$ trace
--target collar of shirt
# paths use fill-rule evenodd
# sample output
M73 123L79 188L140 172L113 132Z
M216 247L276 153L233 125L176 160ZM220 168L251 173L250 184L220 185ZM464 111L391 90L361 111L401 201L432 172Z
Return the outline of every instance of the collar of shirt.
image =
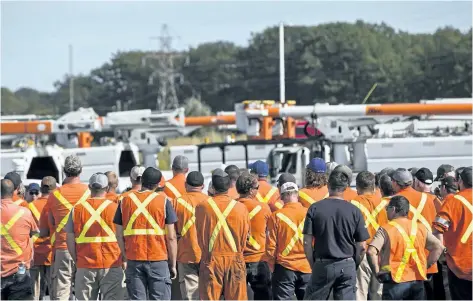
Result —
M182 179L185 183L186 177L186 175L184 174L180 174L182 173L176 175L171 179L175 180L174 179L181 181Z
M7 198L9 199L1 199L1 203L4 204L9 204L13 203L13 199L11 198Z
M249 202L253 201L253 199L249 198L239 198L238 201L242 203Z
M225 194L219 194L213 197L212 198L216 201L226 201L230 202L231 200L230 195L229 197L228 193L223 193Z
M285 203L283 207L284 208L290 208L297 209L302 208L302 204L299 202L291 202L289 203Z
M402 192L406 192L408 193L415 192L419 192L410 186L406 187L408 188L402 189L401 192L400 190L398 194Z

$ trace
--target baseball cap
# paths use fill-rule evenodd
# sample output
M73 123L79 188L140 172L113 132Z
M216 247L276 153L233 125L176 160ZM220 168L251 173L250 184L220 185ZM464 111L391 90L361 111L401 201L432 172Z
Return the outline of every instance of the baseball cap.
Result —
M259 176L260 177L267 177L269 173L269 169L268 165L264 162L260 160L258 160L248 166L251 172Z
M415 174L415 178L421 182L429 185L433 183L433 179L434 179L432 172L427 168L420 168Z
M307 168L316 173L325 173L327 169L326 166L326 164L324 160L320 158L312 158L306 168Z
M181 155L177 155L174 159L173 158L172 169L176 169L181 170L188 169L189 162L187 157Z
M338 163L334 162L327 162L326 165L326 173L329 174L338 166Z
M437 181L443 177L444 175L445 174L456 170L454 168L452 165L447 164L443 164L438 167L435 179L435 181Z
M70 155L66 157L64 167L64 171L66 174L67 175L75 175L80 173L82 169L82 166L81 161L79 157L75 155Z
M413 181L413 178L411 172L403 168L397 168L391 177L393 180L399 184L404 185L411 185Z
M231 182L228 174L223 171L222 169L218 168L213 171L212 176L212 185L216 192L226 192L230 188Z
M43 178L41 182L41 189L42 193L46 193L56 189L57 185L56 179L54 177L50 176L47 176Z
M385 174L389 176L389 178L390 176L391 178L395 171L393 168L388 167L383 169L379 172L380 176L381 176Z
M143 166L135 166L131 169L130 174L130 178L135 181L137 181L139 177L142 177L144 170L145 172L145 167Z
M417 172L418 170L419 172L419 168L415 167L412 167L408 169L409 173L410 171L412 175L415 176Z
M8 179L8 180L12 181L13 185L14 185L14 189L16 190L22 182L21 177L18 173L14 172L9 172L5 175L4 179Z
M159 184L162 178L162 173L157 169L152 167L148 167L143 171L142 178L142 184L145 185L155 185Z
M89 187L96 189L102 189L108 187L108 179L106 175L102 173L96 173L92 175L89 180Z
M286 182L281 186L280 191L281 194L289 192L297 192L298 190L298 185L293 182Z
M353 181L352 180L353 173L352 172L352 171L348 166L344 165L339 165L335 167L334 171L338 171L344 174L348 177L349 182Z
M186 182L189 186L195 187L199 187L203 185L204 183L204 178L202 174L200 172L196 171L192 171L187 175Z
M295 183L296 181L295 176L289 173L282 173L278 179L278 186L280 187L284 184L290 182L291 182Z
M461 180L467 185L471 187L472 185L472 167L468 167L464 168L460 175Z
M39 184L35 183L32 183L29 185L27 190L30 191L39 191L40 189L40 188Z
M458 186L456 181L454 177L448 176L446 177L441 179L441 185L450 188L457 190L458 190Z
M236 181L238 178L240 174L240 169L235 165L230 165L226 167L224 171L226 172L233 181Z

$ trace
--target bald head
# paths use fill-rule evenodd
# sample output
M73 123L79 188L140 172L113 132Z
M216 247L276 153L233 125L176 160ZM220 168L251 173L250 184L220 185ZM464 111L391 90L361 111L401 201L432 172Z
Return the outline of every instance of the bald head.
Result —
M8 199L13 197L13 193L15 189L12 181L8 179L2 179L1 182L1 198L4 199Z

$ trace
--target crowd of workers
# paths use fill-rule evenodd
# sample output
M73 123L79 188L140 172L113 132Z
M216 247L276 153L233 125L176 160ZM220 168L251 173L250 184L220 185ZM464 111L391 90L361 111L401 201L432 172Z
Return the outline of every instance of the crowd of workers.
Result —
M275 187L267 182L268 168L266 162L256 161L245 170L233 165L213 171L208 193L204 193L204 176L198 171L189 172L187 157L175 157L172 166L174 177L166 182L158 169L135 166L130 172L131 188L117 195L118 177L112 172L92 174L88 186L80 181L82 166L78 156L68 156L64 166L65 180L60 187L54 177L45 177L39 184L31 184L22 192L21 176L14 172L8 173L1 182L1 299L43 299L47 290L52 300L121 300L166 300L175 299L196 300L248 300L247 287L251 287L252 298L258 300L329 299L362 300L441 299L472 300L472 167L455 169L449 165L440 165L435 180L429 168L385 169L376 174L366 171L356 175L356 190L350 187L353 175L349 167L315 158L306 166L305 188L299 189L293 174L281 174ZM173 283L177 284L179 297L171 295ZM433 182L441 184L434 190Z

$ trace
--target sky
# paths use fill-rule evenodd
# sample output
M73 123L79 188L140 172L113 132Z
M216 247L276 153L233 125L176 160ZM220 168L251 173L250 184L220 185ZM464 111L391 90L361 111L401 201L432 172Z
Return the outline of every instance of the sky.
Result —
M231 41L239 45L247 45L252 32L258 32L282 22L289 25L313 25L338 21L353 22L359 19L373 23L384 22L397 29L414 33L433 33L437 28L449 25L467 31L472 25L472 1L417 1L343 1L318 2L314 1L207 1L175 1L169 2L143 1L1 1L1 86L14 90L24 86L43 91L52 91L54 81L61 79L68 73L68 44L73 45L74 74L86 74L109 60L114 52L130 50L150 50L158 48L158 42L150 37L159 36L162 24L167 24L172 35L176 37L172 47L180 51L200 43L221 40Z

